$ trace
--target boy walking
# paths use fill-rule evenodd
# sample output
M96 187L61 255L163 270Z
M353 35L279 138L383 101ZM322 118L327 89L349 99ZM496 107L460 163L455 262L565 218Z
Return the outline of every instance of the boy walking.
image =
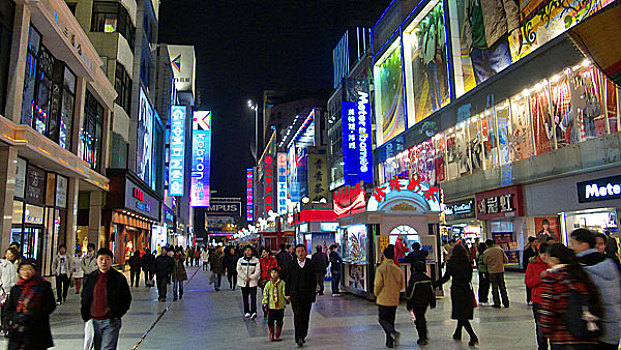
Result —
M396 311L399 301L400 290L405 287L404 275L399 267L394 263L395 253L395 246L390 244L384 249L383 254L384 260L377 269L374 284L374 293L377 298L376 303L378 306L379 322L386 334L386 347L391 348L398 344L400 333L395 330L395 319Z
M262 305L266 306L268 310L268 325L270 336L270 341L281 341L281 335L283 323L284 312L286 304L285 293L285 282L280 279L279 274L279 270L276 266L270 269L270 279L265 286L263 296Z
M427 329L425 313L428 306L433 310L436 306L436 301L431 279L425 272L426 267L424 261L415 261L413 266L414 273L410 279L407 291L407 308L411 315L411 316L415 323L419 338L417 343L422 346L428 344Z

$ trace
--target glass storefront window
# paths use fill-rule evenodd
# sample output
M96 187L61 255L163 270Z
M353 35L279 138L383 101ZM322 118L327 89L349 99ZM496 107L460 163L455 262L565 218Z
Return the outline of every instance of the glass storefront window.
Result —
M375 103L377 126L377 145L379 146L390 140L406 130L406 113L404 103L404 91L402 61L400 40L396 39L391 45L388 50L374 66L375 96Z
M104 110L103 108L91 93L87 89L85 106L84 121L80 137L80 146L78 150L78 156L89 163L94 170L99 170L100 160L102 127Z
M546 87L539 85L534 93L530 95L530 107L532 118L532 126L534 134L535 146L536 154L539 155L550 151L554 149L555 140L554 127L549 101L549 91Z

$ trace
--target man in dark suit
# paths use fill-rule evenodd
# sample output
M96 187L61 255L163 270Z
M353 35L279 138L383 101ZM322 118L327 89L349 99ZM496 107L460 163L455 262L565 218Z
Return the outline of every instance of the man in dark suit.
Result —
M312 304L316 299L316 279L313 266L311 261L307 259L307 252L306 247L302 244L298 244L295 248L296 259L290 268L285 290L286 299L291 302L294 315L295 341L300 348L305 342L308 331L310 315Z

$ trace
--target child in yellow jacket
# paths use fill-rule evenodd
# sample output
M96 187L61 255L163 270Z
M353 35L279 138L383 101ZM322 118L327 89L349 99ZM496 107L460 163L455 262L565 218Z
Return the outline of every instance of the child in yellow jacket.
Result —
M279 269L275 267L270 270L270 280L265 286L263 296L262 304L268 306L268 326L270 334L270 341L281 341L280 336L282 331L284 311L286 305L285 292L285 282L279 278ZM274 322L276 325L276 330L274 333Z

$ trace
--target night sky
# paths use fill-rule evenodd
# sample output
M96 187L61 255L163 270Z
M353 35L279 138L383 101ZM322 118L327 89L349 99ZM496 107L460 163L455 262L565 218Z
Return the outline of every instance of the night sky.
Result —
M254 166L250 146L254 141L254 113L247 106L247 99L260 100L263 89L282 89L295 88L312 90L333 87L332 50L342 34L347 18L356 17L348 9L353 6L372 18L377 19L385 6L384 1L289 0L238 1L230 0L162 0L159 15L159 41L163 43L194 45L197 59L197 88L202 108L212 110L212 152L211 167L212 177L211 188L218 191L215 196L245 197L245 168Z

